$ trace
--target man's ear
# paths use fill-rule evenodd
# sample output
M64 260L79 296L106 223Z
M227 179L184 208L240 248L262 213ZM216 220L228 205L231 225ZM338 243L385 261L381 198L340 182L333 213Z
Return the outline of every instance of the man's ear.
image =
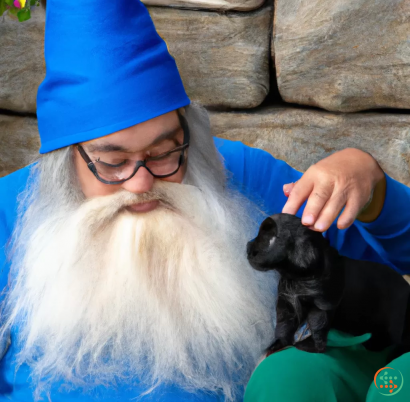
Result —
M320 258L321 250L321 244L315 242L313 236L308 236L306 233L306 228L300 228L303 230L298 230L296 235L294 239L294 250L291 251L292 256L291 261L297 266L303 268L309 268L317 264Z

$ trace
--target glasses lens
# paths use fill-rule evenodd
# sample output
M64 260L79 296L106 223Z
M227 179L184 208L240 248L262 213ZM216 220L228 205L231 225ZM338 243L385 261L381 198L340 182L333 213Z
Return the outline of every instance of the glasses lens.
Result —
M94 164L98 174L101 178L107 181L120 181L128 179L133 173L135 166L135 162L130 160L121 161L110 161L110 163L101 161L96 161Z
M94 165L100 178L106 181L114 182L126 180L133 175L136 165L136 161L130 160L109 160L105 161L97 160ZM163 176L169 175L177 171L179 167L179 162L182 150L168 153L162 156L148 158L146 161L146 166L154 175Z
M176 171L179 166L179 162L181 154L181 150L175 152L171 152L161 157L155 157L147 159L146 164L147 167L153 174L161 176L164 175L168 175Z

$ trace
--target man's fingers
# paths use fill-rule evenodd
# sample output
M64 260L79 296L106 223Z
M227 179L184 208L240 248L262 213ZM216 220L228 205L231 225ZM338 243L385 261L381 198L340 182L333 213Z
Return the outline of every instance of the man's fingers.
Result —
M353 224L356 218L360 211L361 207L361 199L360 195L352 194L347 201L345 209L337 221L337 225L338 229L345 229Z
M314 187L308 199L308 201L304 210L302 218L302 224L310 226L315 224L319 215L331 196L333 191L333 187L326 188L320 187Z
M347 200L347 194L343 191L335 191L331 196L323 208L318 215L318 217L314 225L314 229L321 232L325 231L329 228L341 211L346 204Z
M295 184L296 183L288 183L283 186L283 191L286 197L289 197L290 194Z
M284 213L292 214L296 214L307 198L312 191L313 187L313 183L307 181L302 179L297 182L292 189L289 195L288 201L286 203L282 211Z

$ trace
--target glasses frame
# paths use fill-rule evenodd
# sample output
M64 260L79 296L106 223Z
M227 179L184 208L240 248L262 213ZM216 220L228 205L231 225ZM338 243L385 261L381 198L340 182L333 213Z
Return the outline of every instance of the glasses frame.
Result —
M180 168L186 161L185 155L185 151L189 146L190 138L190 134L188 125L183 115L177 110L179 121L184 133L183 143L184 144L180 146L173 149L172 150L154 157L136 161L136 164L133 173L127 179L115 181L108 181L100 177L98 173L97 169L94 163L88 155L80 144L75 144L80 154L86 163L89 169L99 181L105 184L113 185L117 184L121 184L131 179L137 172L140 167L144 167L153 177L158 178L164 178L169 177L177 173ZM181 154L179 158L179 163L177 169L173 172L169 174L163 175L156 175L146 166L146 162L150 160L165 156L171 153L181 150Z

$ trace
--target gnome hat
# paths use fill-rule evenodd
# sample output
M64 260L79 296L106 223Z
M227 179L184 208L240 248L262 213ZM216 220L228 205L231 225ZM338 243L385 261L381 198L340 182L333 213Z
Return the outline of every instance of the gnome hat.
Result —
M44 153L76 143L101 137L148 120L181 107L188 105L190 101L185 91L174 59L169 53L166 44L157 33L151 18L145 6L138 0L113 0L109 1L93 0L80 1L60 0L47 0L45 44L46 77L39 87L37 98L37 113L41 144L40 153Z

